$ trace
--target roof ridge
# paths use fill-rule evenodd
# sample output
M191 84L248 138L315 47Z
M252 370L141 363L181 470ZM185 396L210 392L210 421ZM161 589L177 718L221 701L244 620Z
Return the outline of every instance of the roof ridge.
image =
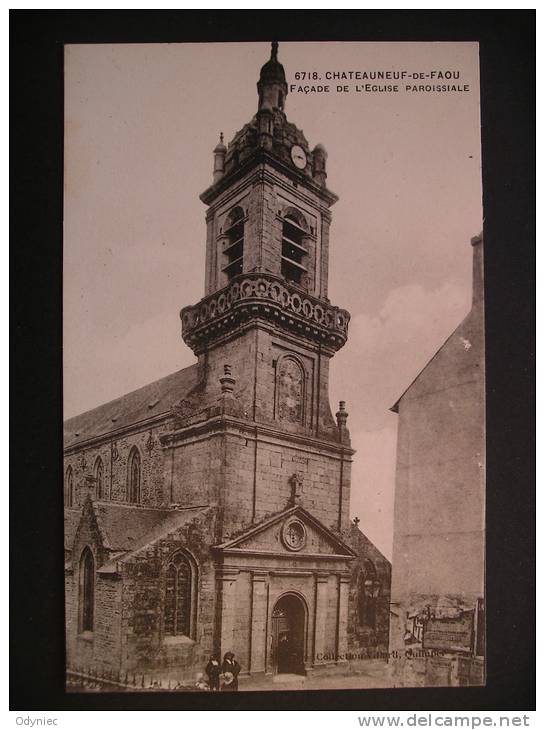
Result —
M63 423L66 425L74 420L91 413L99 409L113 404L137 393L151 386L183 372L195 368L199 363L192 363L192 364L168 374L162 377L145 384L111 399L91 408L64 419Z
M123 562L131 556L135 555L142 550L146 549L182 527L184 523L181 519L182 515L188 510L171 510L165 517L165 519L153 527L142 535L136 544L124 549L113 548L113 552L119 553L115 556L111 558L98 570L104 572L111 572L111 568L114 563ZM194 508L203 512L210 508L209 504L199 508ZM168 519L178 517L180 524L176 524L176 519Z
M141 510L147 510L164 511L168 513L174 513L204 508L209 506L208 504L202 505L194 505L183 507L161 506L136 504L132 503L121 502L106 500L93 500L93 503L99 505L105 505L130 509Z
M200 370L197 362L160 378L96 407L65 420L63 425L65 450L75 448L86 448L97 439L107 439L116 440L129 429L141 431L154 429L158 423L168 419L173 405L192 391L199 380Z
M392 412L396 413L401 400L412 387L424 372L438 356L448 343L466 323L475 311L473 305L463 318L458 324L442 342L421 368L394 403L389 409Z

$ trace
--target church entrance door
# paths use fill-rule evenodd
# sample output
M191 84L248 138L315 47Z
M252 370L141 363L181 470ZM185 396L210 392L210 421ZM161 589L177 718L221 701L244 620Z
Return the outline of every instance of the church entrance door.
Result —
M287 673L304 674L305 614L305 608L301 599L293 594L287 594L280 598L273 609L272 620L273 656L277 673Z

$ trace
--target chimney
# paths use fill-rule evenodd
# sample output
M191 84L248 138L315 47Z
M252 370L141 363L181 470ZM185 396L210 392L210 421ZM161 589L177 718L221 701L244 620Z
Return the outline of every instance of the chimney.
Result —
M471 238L471 244L473 248L473 274L472 297L472 306L474 307L480 304L482 305L484 297L483 264L483 234L481 230L480 234Z

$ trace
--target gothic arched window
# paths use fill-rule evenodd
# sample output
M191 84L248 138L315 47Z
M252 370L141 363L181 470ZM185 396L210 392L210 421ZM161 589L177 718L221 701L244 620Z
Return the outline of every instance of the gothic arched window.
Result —
M72 467L68 466L65 474L64 483L64 503L66 507L72 507L74 494L73 493L74 489L73 484L73 474Z
M307 224L303 215L294 209L289 209L285 215L283 220L282 237L282 248L281 271L283 277L287 280L298 284L302 283L303 276L306 274L307 270L304 264L308 251L305 245L305 237L307 233Z
M380 591L380 583L377 578L376 569L371 560L367 559L364 562L364 568L360 573L358 579L358 622L359 626L376 629L377 605L377 601Z
M189 636L191 628L192 582L192 570L189 559L179 550L170 559L166 567L165 578L164 634L172 636L179 635Z
M277 366L277 416L279 420L283 420L295 423L302 423L304 419L304 390L305 380L303 367L295 358L287 356L280 359Z
M139 450L134 446L130 453L128 462L127 483L127 502L132 503L139 503L141 495L141 464Z
M93 631L94 621L94 603L95 581L95 564L93 554L88 546L83 551L81 556L80 563L79 586L80 586L79 597L80 632Z
M104 498L104 470L103 463L101 457L98 457L95 463L94 471L95 483L95 490L96 498L100 500Z
M231 211L227 217L223 234L225 236L223 253L225 258L225 263L222 269L227 275L229 281L235 276L243 272L244 241L244 229L245 213L241 206L237 206Z

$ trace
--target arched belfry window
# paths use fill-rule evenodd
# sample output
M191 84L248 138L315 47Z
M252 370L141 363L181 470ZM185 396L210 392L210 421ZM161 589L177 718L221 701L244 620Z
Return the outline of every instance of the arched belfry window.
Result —
M359 575L358 582L358 622L360 626L374 629L376 628L377 606L377 602L380 592L380 582L377 578L377 574L376 569L371 560L366 559L362 570Z
M92 632L94 625L94 604L95 582L95 563L93 554L88 546L83 551L81 556L80 563L79 586L80 586L79 599L80 632Z
M74 495L73 471L71 466L68 466L65 474L64 483L64 503L66 507L73 507Z
M224 241L224 263L223 270L229 280L243 271L245 213L241 206L237 206L231 211L227 217L223 231Z
M192 598L194 572L188 557L181 551L177 551L168 561L165 572L164 634L168 636L174 636L179 635L190 636L191 630Z
M283 218L282 239L282 248L281 271L282 276L287 280L297 284L301 284L307 272L305 261L308 254L308 251L305 245L305 237L308 230L308 226L305 218L300 212L290 207Z
M104 498L104 468L102 460L99 456L96 460L94 469L95 485L95 490L96 498L100 500Z
M127 483L127 502L132 503L139 503L141 495L141 465L140 454L137 448L135 446L130 453L128 462Z

